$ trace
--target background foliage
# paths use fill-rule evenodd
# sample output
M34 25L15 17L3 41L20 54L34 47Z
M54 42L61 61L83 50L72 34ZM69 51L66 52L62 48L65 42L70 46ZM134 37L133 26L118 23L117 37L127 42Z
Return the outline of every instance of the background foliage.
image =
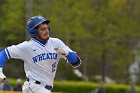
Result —
M54 83L54 87L52 91L54 92L58 91L57 92L59 91L61 93L93 93L93 91L94 91L99 87L100 87L102 86L97 83L90 82L74 81L55 81ZM130 86L122 84L113 84L115 85L109 84L104 84L106 85L101 85L106 88L106 92L109 93L127 93L129 91L130 87ZM10 84L13 86L15 86L16 82L15 84L16 80L15 79L11 79L10 77L9 81L10 79ZM140 90L138 86L135 86L135 88L137 92L138 93L140 93ZM24 83L23 81L22 83Z
M70 48L74 50L78 53L81 58L83 63L78 69L83 73L84 77L83 79L87 81L95 81L95 76L103 74L103 70L105 75L113 79L118 83L129 83L129 74L128 69L131 63L134 62L134 50L139 48L140 28L139 23L140 25L140 10L139 12L140 5L140 1L138 0L79 0L32 0L32 14L33 16L37 15L41 15L51 20L50 26L51 28L51 37L57 37L64 41ZM26 0L0 0L0 7L1 11L0 14L0 47L5 47L22 42L26 39L26 20L27 22L26 15ZM24 78L25 74L23 70L23 62L19 60L11 60L11 62L8 61L5 66L4 71L8 77L13 77L17 78L20 77ZM60 80L62 79L71 80L75 79L76 80L82 80L74 75L73 70L70 66L61 60L60 64L58 65L58 69L56 79Z

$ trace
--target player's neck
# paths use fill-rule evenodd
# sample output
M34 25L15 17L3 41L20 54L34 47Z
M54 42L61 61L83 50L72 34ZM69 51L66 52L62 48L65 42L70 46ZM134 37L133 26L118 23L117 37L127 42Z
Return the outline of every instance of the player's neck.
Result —
M36 40L41 43L41 44L46 45L47 42L49 38L45 40L42 40L38 38L33 38Z

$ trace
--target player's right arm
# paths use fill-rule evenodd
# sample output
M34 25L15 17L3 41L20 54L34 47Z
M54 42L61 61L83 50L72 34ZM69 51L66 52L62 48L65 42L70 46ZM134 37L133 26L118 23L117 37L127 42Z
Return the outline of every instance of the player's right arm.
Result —
M3 73L3 67L5 63L8 58L7 53L6 54L7 49L3 50L0 52L0 82L3 82L6 78L6 77Z
M22 42L24 43L21 43L17 45L13 45L9 47L6 48L0 52L0 82L4 81L6 78L6 77L3 73L3 68L6 61L8 59L12 58L24 60L22 59L25 58L25 53L27 50L26 51L27 47L27 42Z

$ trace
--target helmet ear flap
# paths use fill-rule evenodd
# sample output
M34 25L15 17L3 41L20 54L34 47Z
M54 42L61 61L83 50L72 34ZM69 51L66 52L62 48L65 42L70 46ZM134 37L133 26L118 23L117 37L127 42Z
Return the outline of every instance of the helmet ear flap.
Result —
M34 29L30 29L32 30L29 30L29 34L32 35L30 36L34 38L38 36L38 30Z

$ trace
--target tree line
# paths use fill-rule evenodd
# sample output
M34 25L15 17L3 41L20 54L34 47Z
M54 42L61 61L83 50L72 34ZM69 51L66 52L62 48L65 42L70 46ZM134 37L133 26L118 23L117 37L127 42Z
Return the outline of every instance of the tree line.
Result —
M79 1L71 0L32 0L32 14L33 16L37 15L41 15L52 21L50 24L51 32L51 36L60 38L63 41L80 55L82 61L82 65L78 68L83 74L87 78L84 80L91 81L95 82L95 75L102 75L110 77L118 83L128 83L129 75L129 67L134 61L134 50L139 51L139 47L140 29L139 25L140 21L140 10L139 12L140 4L140 0L86 0L88 1L82 0L77 0ZM26 14L26 8L27 0L0 0L0 6L1 10L0 17L0 47L5 47L22 42L26 39L26 21L27 23ZM12 60L12 62L6 62L6 66L4 69L5 73L10 77L24 77L23 64L20 60ZM61 80L62 79L77 79L73 73L71 67L69 66L62 60L59 65L57 73L57 79ZM16 71L17 75L14 74Z

